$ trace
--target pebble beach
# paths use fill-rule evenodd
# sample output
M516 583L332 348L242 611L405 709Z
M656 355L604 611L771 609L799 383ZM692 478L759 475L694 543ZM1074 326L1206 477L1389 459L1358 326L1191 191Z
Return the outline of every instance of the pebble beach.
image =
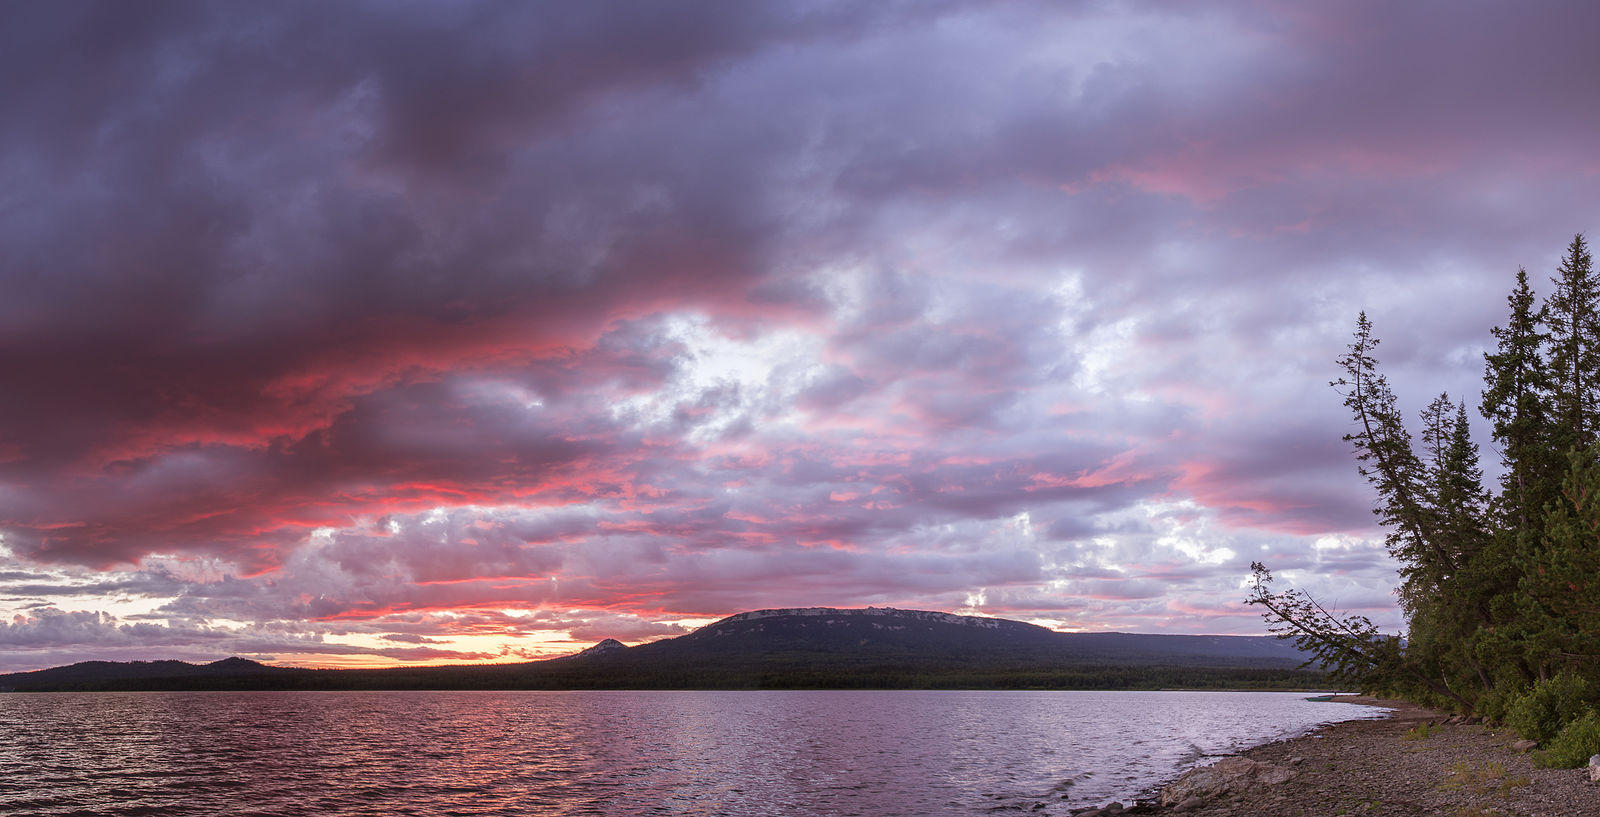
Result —
M1188 817L1334 817L1338 815L1370 815L1374 817L1413 817L1417 815L1549 817L1600 817L1600 783L1591 783L1586 769L1545 769L1534 767L1530 755L1513 747L1519 736L1507 728L1449 718L1448 714L1404 702L1345 695L1335 700L1393 708L1388 719L1340 722L1304 736L1263 745L1240 754L1253 763L1233 762L1236 766L1267 771L1262 780L1204 798L1188 796L1163 805L1150 801L1121 811L1125 814L1184 815Z

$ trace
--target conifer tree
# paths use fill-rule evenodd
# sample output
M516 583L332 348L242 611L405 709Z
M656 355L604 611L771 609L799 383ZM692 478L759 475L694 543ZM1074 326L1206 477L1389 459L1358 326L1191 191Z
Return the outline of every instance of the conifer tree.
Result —
M1485 354L1485 385L1480 406L1481 415L1492 422L1492 438L1498 447L1502 469L1500 494L1494 509L1500 525L1527 528L1542 516L1544 506L1554 499L1559 474L1564 464L1552 451L1555 446L1551 424L1550 376L1543 357L1548 338L1542 328L1548 310L1534 307L1535 300L1525 269L1518 269L1515 287L1507 299L1511 313L1505 326L1490 330L1497 341L1497 351Z
M1510 687L1522 687L1539 677L1541 665L1535 654L1533 632L1541 628L1542 612L1534 608L1519 584L1543 547L1546 509L1560 501L1560 484L1569 467L1560 441L1572 436L1556 426L1551 373L1545 357L1549 339L1546 328L1549 309L1537 308L1525 268L1518 270L1514 289L1508 297L1509 316L1506 325L1491 330L1498 346L1495 352L1485 353L1485 385L1479 410L1490 422L1502 469L1498 495L1491 500L1491 527L1483 555L1473 564L1472 586L1489 610L1489 623L1472 636L1474 654Z
M1570 452L1570 472L1562 488L1562 501L1552 505L1545 523L1545 546L1537 550L1519 586L1525 597L1519 611L1526 618L1524 629L1529 658L1541 679L1546 679L1563 670L1574 670L1600 681L1600 468L1599 451L1591 450Z
M1436 519L1435 526L1450 552L1450 562L1458 567L1466 562L1482 544L1485 533L1484 514L1487 496L1482 486L1482 472L1478 460L1478 447L1472 442L1464 403L1453 403L1445 392L1423 410L1422 439L1430 460L1428 464L1428 503Z
M1426 511L1434 515L1435 534L1453 569L1440 565L1435 582L1429 587L1402 588L1402 598L1408 601L1411 658L1427 665L1428 675L1440 677L1448 685L1475 684L1487 689L1492 683L1488 672L1477 658L1474 637L1479 628L1489 623L1490 609L1479 593L1479 560L1487 540L1484 513L1486 501L1476 445L1472 442L1464 403L1453 403L1447 394L1441 394L1423 410L1421 436L1427 457L1428 478Z
M1484 388L1478 410L1490 421L1501 468L1497 492L1487 491L1464 403L1441 394L1423 409L1416 447L1404 423L1395 393L1378 367L1371 323L1362 312L1349 350L1337 360L1344 374L1335 382L1356 425L1344 439L1352 444L1360 472L1378 494L1374 511L1387 529L1386 546L1400 564L1399 598L1408 626L1404 636L1382 634L1364 617L1340 617L1301 591L1272 592L1270 571L1257 563L1250 604L1261 605L1272 629L1314 653L1342 679L1438 705L1505 713L1566 689L1600 689L1600 380L1600 281L1581 233L1567 247L1549 297L1538 307L1525 270L1518 270L1506 324L1491 331L1496 347L1485 355ZM1600 709L1600 692L1573 711Z
M1587 448L1595 442L1596 409L1600 402L1600 310L1600 278L1596 275L1584 237L1579 234L1574 237L1552 281L1555 287L1545 304L1551 349L1550 369L1558 434L1555 444L1558 451Z
M1385 540L1391 554L1400 562L1403 581L1400 591L1401 603L1409 610L1426 599L1457 566L1439 531L1440 516L1429 501L1429 478L1426 468L1415 452L1392 389L1378 368L1374 352L1380 341L1372 335L1370 320L1361 312L1349 351L1337 361L1346 373L1331 384L1344 390L1346 407L1351 410L1358 427L1343 438L1354 447L1359 472L1374 487L1380 499L1374 512L1390 531Z

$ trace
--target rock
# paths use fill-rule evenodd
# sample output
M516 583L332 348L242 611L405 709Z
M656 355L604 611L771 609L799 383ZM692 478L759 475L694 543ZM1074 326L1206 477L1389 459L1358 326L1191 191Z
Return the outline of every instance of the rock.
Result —
M1175 811L1184 812L1193 810L1202 807L1205 803L1204 799L1198 796L1192 796L1176 804Z
M1590 782L1600 782L1600 754L1590 756L1588 763L1588 774Z
M1125 810L1125 806L1119 802L1113 802L1104 806L1087 808L1081 811L1077 811L1073 813L1073 817L1113 817L1120 814Z
M1296 774L1289 768L1232 755L1212 765L1193 769L1162 790L1161 803L1163 807L1178 804L1181 810L1184 803L1194 799L1203 801L1261 785L1274 785L1288 781Z
M1304 758L1298 756L1291 758L1290 763L1291 766L1299 766L1304 763Z
M1538 741L1523 739L1510 744L1512 749L1519 752L1527 752L1538 747Z

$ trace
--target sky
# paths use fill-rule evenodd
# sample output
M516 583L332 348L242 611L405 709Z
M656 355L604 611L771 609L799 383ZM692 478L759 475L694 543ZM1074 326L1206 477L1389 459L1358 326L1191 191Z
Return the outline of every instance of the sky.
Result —
M1064 630L1265 634L1244 599L1252 560L1332 606L1399 631L1395 570L1346 443L1350 421L1329 381L1362 309L1373 319L1383 366L1412 416L1442 390L1476 408L1485 349L1520 265L1542 294L1568 241L1600 224L1598 6L1590 3L1366 2L710 1L701 2L31 3L0 13L0 672L93 660L253 658L309 667L510 661L566 654L608 637L639 644L760 607L889 606L1015 618ZM1473 413L1491 476L1496 454Z

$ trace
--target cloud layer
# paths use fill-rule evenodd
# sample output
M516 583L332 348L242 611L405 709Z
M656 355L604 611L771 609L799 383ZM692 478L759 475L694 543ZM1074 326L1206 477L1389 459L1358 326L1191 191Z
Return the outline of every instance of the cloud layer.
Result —
M562 652L611 635L636 642L752 607L882 604L1005 615L1080 629L1260 633L1239 586L1255 558L1342 606L1397 627L1392 570L1341 437L1347 423L1326 383L1358 309L1376 319L1391 376L1418 408L1432 393L1477 394L1481 349L1518 265L1547 271L1571 235L1597 223L1589 80L1598 70L1591 6L1339 3L1059 4L997 3L386 4L7 8L0 42L7 126L0 133L0 605L0 671L90 657L220 657L234 652L308 663L494 659Z

